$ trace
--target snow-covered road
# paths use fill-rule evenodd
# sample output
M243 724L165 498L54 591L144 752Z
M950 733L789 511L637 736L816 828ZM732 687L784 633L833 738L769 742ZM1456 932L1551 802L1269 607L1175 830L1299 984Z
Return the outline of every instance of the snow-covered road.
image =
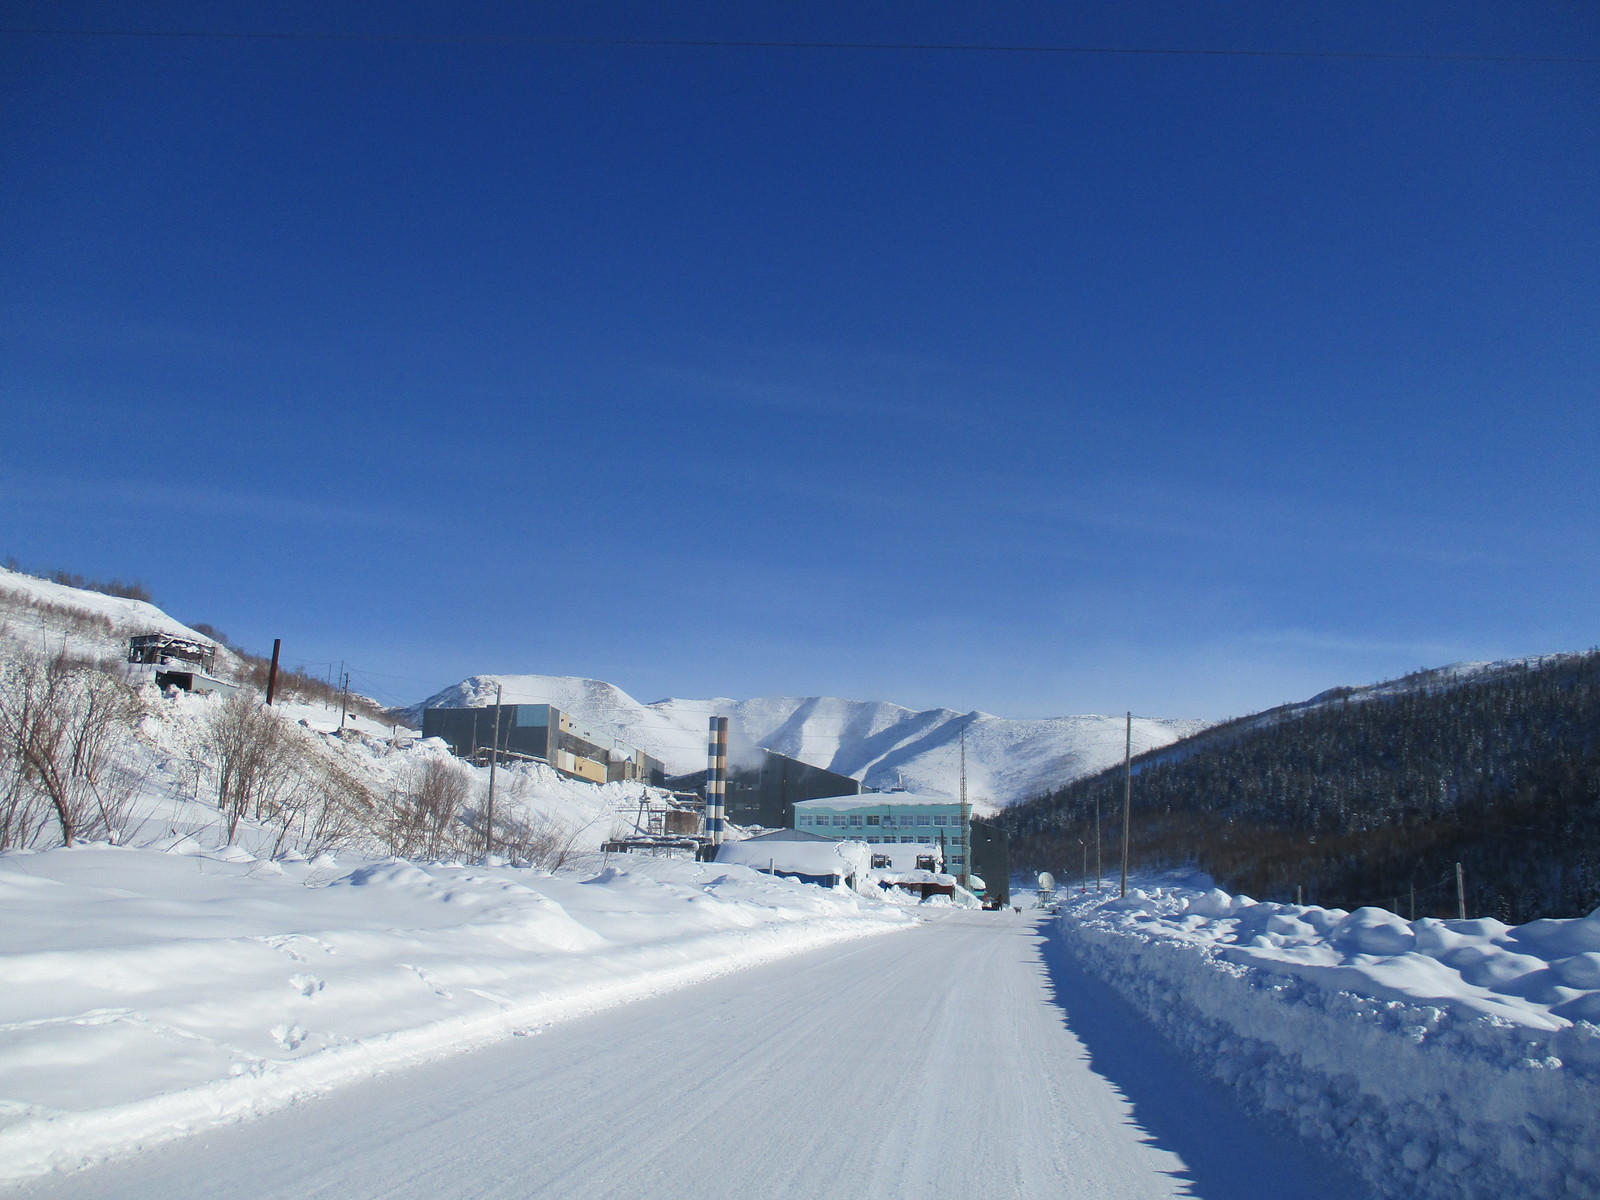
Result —
M160 1200L400 1197L453 1200L823 1197L1204 1197L1208 1200L1337 1200L1362 1194L1319 1152L1269 1134L1240 1112L1222 1086L1202 1080L1104 988L1059 955L1034 914L953 912L900 935L839 944L544 1029L539 1034L360 1084L293 1108L77 1174L45 1179L19 1189L20 1196Z

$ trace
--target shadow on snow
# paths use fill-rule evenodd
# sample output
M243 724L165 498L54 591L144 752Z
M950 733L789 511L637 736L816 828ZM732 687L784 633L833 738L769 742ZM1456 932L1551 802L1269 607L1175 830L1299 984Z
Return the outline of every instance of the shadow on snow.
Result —
M1149 1144L1178 1156L1187 1169L1170 1173L1185 1186L1182 1193L1203 1200L1367 1200L1371 1195L1325 1152L1290 1133L1279 1132L1245 1111L1233 1089L1207 1078L1105 984L1084 972L1059 938L1048 933L1048 918L1038 923L1038 949L1051 1000L1060 1009L1065 1027L1082 1043L1091 1069L1111 1084L1130 1106L1130 1121L1143 1131Z

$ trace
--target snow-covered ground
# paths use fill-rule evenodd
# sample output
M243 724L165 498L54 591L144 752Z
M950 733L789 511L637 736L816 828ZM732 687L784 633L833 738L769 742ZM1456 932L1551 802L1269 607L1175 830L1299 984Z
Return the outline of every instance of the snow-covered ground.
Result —
M1333 910L1228 896L1197 879L1165 880L1130 890L1126 899L1093 893L1066 898L1055 931L1089 970L1109 983L1173 1041L1261 1109L1280 1114L1303 1134L1336 1147L1375 1186L1394 1197L1593 1197L1600 1189L1600 914L1509 927L1491 919L1408 922L1382 909Z
M743 867L626 856L555 874L510 866L434 865L327 855L308 861L262 861L236 847L209 853L190 837L166 849L101 846L0 855L0 979L0 1181L65 1169L264 1112L380 1072L535 1030L552 1022L834 941L906 928L916 922L904 909L855 895L769 877Z
M805 1200L842 1194L856 1200L1058 1200L1356 1200L1367 1196L1315 1147L1274 1135L1152 1037L1110 991L1077 971L1040 936L1039 915L948 910L893 936L848 941L552 1026L538 1034L417 1067L90 1171L35 1181L19 1190L31 1200L292 1200L373 1197L392 1200Z

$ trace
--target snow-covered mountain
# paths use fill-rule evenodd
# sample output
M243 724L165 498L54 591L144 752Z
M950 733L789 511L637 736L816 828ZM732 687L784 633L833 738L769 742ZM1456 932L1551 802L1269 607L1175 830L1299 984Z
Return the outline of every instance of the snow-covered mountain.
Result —
M1092 715L1020 720L940 708L920 712L892 703L830 697L637 701L611 683L585 678L536 675L479 675L441 691L411 710L418 723L422 708L492 705L498 685L506 703L549 703L606 733L638 746L662 760L670 772L682 774L704 769L708 717L729 716L733 759L759 746L860 780L870 786L904 785L914 790L954 795L959 791L961 738L965 734L969 797L1003 806L1101 769L1122 758L1124 742L1124 717ZM1134 718L1133 747L1136 754L1168 744L1206 727L1204 721Z

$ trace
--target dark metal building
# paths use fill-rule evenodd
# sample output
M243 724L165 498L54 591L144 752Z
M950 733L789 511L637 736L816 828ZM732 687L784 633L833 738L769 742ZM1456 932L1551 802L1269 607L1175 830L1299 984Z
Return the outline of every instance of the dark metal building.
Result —
M423 710L423 736L443 738L457 756L476 759L496 749L502 757L536 759L573 778L599 783L628 779L659 786L666 779L663 763L635 747L585 727L568 714L548 704L506 704L458 708L430 708Z
M729 765L726 782L726 813L728 821L741 826L758 825L772 830L792 827L792 805L797 801L861 793L861 784L854 779L763 748L756 764ZM705 773L676 777L672 786L703 793Z
M1009 902L1009 880L1010 872L1009 837L1006 831L987 821L972 819L969 823L971 870L984 881L983 895L986 902L995 902L1003 906Z

